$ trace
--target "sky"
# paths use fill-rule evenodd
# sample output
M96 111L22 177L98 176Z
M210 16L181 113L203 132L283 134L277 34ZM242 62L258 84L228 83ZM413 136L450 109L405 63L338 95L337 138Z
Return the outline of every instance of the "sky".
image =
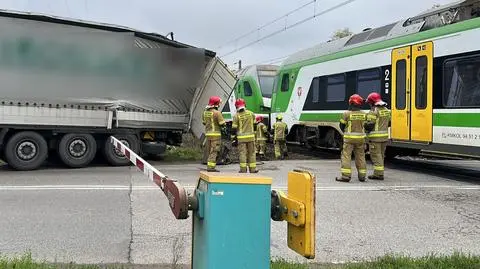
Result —
M42 13L78 19L122 25L148 32L153 32L165 35L173 31L175 40L195 46L215 51L232 70L238 68L238 60L242 60L242 66L267 63L280 64L282 58L298 51L329 40L333 32L338 29L348 27L352 32L357 33L368 27L374 28L413 16L430 8L435 4L448 4L455 0L384 0L355 0L339 8L322 14L322 12L345 1L346 0L317 0L311 4L312 0L243 0L239 1L227 0L173 0L167 1L163 0L0 0L0 8ZM321 14L316 17L294 27L281 31L286 28L314 14ZM261 38L265 39L245 48L240 48ZM302 6L305 7L285 17L284 15ZM259 27L279 18L279 20L264 28ZM252 33L239 39L235 42L230 42L252 31ZM279 32L269 38L263 38L274 32Z

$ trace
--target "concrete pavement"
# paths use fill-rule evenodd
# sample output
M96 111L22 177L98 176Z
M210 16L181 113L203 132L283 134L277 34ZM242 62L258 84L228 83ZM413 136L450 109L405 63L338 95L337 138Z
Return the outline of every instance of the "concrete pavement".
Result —
M92 167L83 169L51 169L27 172L0 170L0 253L10 255L30 249L34 257L51 261L86 263L119 263L152 264L189 263L191 246L191 218L180 221L174 218L161 191L133 167ZM429 173L423 174L389 166L386 171L388 178L383 182L374 181L358 182L354 177L351 183L334 182L333 178L338 174L339 161L335 160L272 161L259 165L262 175L273 177L273 189L286 189L288 171L294 169L308 169L317 175L317 256L315 262L334 262L368 258L391 252L415 255L424 255L431 252L448 253L456 249L480 255L480 205L479 182L466 182ZM156 162L157 168L172 177L191 190L195 184L202 165L196 164L164 165ZM301 257L288 249L286 241L286 223L272 222L271 256L303 261ZM219 166L222 171L235 173L238 169L237 165Z

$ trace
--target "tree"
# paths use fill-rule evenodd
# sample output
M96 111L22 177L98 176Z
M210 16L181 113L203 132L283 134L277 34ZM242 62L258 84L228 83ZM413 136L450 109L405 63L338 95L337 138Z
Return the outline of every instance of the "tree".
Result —
M333 34L331 38L333 40L342 39L340 38L346 37L354 34L350 31L348 27L345 28L336 30Z

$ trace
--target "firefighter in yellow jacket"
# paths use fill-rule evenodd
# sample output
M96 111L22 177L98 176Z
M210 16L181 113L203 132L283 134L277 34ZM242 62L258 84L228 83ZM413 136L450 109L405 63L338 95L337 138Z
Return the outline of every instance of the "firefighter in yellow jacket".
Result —
M367 121L365 125L365 128L367 132L367 137L369 144L369 150L371 159L373 163L374 169L373 175L368 176L369 179L380 180L384 180L384 163L386 147L389 140L388 128L390 127L391 114L390 110L386 107L386 103L382 101L380 94L373 92L367 98L367 102L371 107L371 109L367 115Z
M360 109L364 102L363 98L359 94L354 94L349 99L349 103L350 107L349 110L344 112L343 116L340 120L340 127L343 132L343 147L341 157L341 178L336 178L337 181L349 182L351 179L352 170L351 169L351 154L354 153L355 159L355 164L357 169L359 181L365 181L367 172L366 168L365 151L365 141L366 135L364 129L367 113L364 112Z
M235 105L237 112L233 118L232 127L232 131L235 135L234 136L234 144L238 144L239 155L240 169L239 173L247 173L247 166L250 173L258 173L256 166L255 133L254 128L255 117L254 113L250 111L245 108L245 101L242 99L236 99Z
M256 152L262 159L265 155L266 149L266 144L268 132L266 125L263 122L263 116L259 115L257 116L256 117L256 127L255 131L256 145Z
M286 145L286 137L288 133L288 128L287 124L282 121L283 117L280 113L276 117L276 121L273 126L274 142L275 159L281 158L283 160L287 155L288 157L288 151Z
M209 103L205 110L203 114L202 121L205 128L205 135L207 139L207 147L209 154L207 162L207 171L212 172L219 172L216 168L216 161L218 153L220 149L222 132L225 132L226 123L220 111L217 110L221 102L221 98L217 96L213 96L209 98Z

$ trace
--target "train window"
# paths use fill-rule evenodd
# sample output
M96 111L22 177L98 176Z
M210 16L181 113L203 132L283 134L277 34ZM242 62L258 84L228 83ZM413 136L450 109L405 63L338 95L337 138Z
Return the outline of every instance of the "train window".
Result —
M230 112L230 108L228 100L225 102L224 109L223 107L222 112Z
M247 81L246 80L243 84L244 88L244 95L247 96L251 96L253 95L253 91L249 82Z
M320 99L320 79L321 78L317 77L313 79L311 84L310 89L309 91L312 92L312 102L314 103L318 103Z
M341 74L339 75L333 75L328 77L327 82L327 92L326 90L327 96L326 101L329 102L345 101L346 89L345 75Z
M281 91L285 92L288 91L289 87L289 74L287 73L288 74L283 74L282 79Z
M418 109L425 109L427 106L427 65L428 65L426 56L421 56L416 59L416 74L415 103L415 107Z
M381 81L380 70L377 68L373 68L375 69L371 69L360 71L357 74L357 93L364 98L368 98L367 97L371 92L375 92L380 93L381 89Z
M480 107L480 55L461 58L446 61L444 65L444 69L443 102L445 107Z
M278 91L278 87L279 81L278 77L275 77L274 82L272 95L276 93Z
M398 60L396 64L396 109L402 110L406 108L406 61L404 60Z
M259 76L259 85L262 92L262 96L265 97L271 98L274 85L275 77L273 76Z

